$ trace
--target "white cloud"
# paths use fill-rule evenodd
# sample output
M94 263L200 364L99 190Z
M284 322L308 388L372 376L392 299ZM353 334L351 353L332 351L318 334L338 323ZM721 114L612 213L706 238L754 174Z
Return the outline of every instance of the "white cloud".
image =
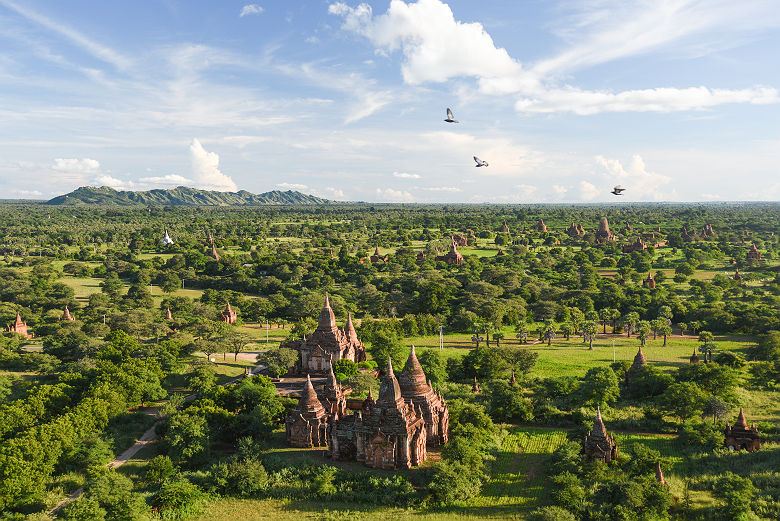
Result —
M739 90L721 89L711 89L702 86L682 89L672 88L662 88L624 91L616 93L584 90L572 88L549 90L534 97L519 99L514 106L518 112L541 113L570 112L582 115L588 115L604 112L663 112L700 110L727 103L767 104L780 102L780 96L775 88L758 87Z
M436 83L459 77L476 77L481 92L494 95L517 94L516 111L538 113L572 112L585 115L607 112L649 111L660 112L700 110L728 103L768 104L780 102L777 89L759 86L741 89L720 89L703 86L686 88L663 87L612 92L581 89L575 86L558 84L560 78L569 78L572 70L641 54L664 47L705 31L716 34L717 41L729 41L724 34L747 33L752 29L780 26L780 16L770 1L757 0L737 3L721 0L669 0L662 2L627 2L620 0L597 0L566 6L576 14L565 18L568 25L557 32L571 43L569 47L554 57L541 60L528 70L503 48L498 48L481 24L457 22L449 5L439 0L419 0L413 3L400 0L392 0L386 13L375 16L368 3L349 8L343 1L331 4L328 12L343 18L342 29L362 35L372 43L380 55L400 50L405 59L400 69L406 84Z
M453 77L466 76L475 77L488 81L496 79L524 82L529 80L518 62L511 58L505 49L496 47L492 39L480 23L463 23L455 20L451 8L439 0L420 0L415 3L406 3L400 0L392 0L386 13L374 17L370 5L363 3L354 8L340 2L329 5L329 13L343 17L342 28L366 37L383 53L392 52L400 49L406 59L401 68L405 83L416 85L426 82L444 82Z
M329 193L331 198L345 199L345 194L343 190L330 187L325 187L325 191Z
M393 177L404 179L419 179L422 177L418 174L413 174L402 172L393 172Z
M253 15L260 14L264 12L264 8L256 4L249 4L243 6L240 13L240 18L248 15Z
M579 183L580 193L580 198L583 200L589 201L594 199L599 195L601 191L593 184L584 180Z
M597 156L594 161L606 171L607 176L615 185L620 184L626 189L625 196L633 200L647 200L662 201L676 198L676 192L667 190L666 186L671 182L672 178L668 176L648 171L641 155L634 155L626 168L616 159L607 159L602 156Z
M105 174L94 178L93 183L99 186L108 186L117 190L122 190L129 189L133 188L133 183L130 181L124 181L115 177Z
M284 182L286 183L277 183L276 185L277 187L289 190L296 190L298 191L305 190L309 187L308 186L304 184L288 183Z
M453 193L462 191L462 189L458 187L451 187L443 186L441 187L431 187L423 188L424 190L438 192L451 192Z
M96 160L88 158L56 158L52 167L52 169L63 172L76 173L92 173L97 172L100 168L100 163Z
M168 174L163 176L157 176L141 178L140 177L139 182L155 185L178 186L185 186L192 183L192 180L186 178L178 174Z
M383 190L381 189L376 189L376 196L379 201L400 202L411 202L414 198L410 192L406 191L401 191L388 188Z
M237 191L237 186L233 180L219 170L219 155L213 152L209 152L204 149L199 140L194 138L190 146L190 151L194 181L198 188L219 191L229 191L233 192Z
M44 194L43 193L37 190L14 189L10 189L10 193L21 196L41 196Z
M521 199L525 199L529 198L537 191L537 187L532 185L524 184L519 184L514 187L518 191L515 198Z
M554 184L552 187L553 191L555 194L557 198L561 198L565 196L565 195L568 191L568 189L562 185Z

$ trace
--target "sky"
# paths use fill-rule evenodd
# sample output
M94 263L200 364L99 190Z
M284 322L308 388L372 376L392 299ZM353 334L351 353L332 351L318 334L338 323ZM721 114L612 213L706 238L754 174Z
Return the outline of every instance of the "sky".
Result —
M143 2L0 0L0 198L47 199L85 185L131 190L185 186L224 191L298 190L334 200L384 202L548 203L662 201L745 201L780 200L780 66L780 11L775 0L380 0L371 2L320 0L207 1L203 0L147 0ZM618 183L627 189L619 199L608 192ZM443 122L449 106L459 123ZM474 155L489 163L487 167L475 168Z

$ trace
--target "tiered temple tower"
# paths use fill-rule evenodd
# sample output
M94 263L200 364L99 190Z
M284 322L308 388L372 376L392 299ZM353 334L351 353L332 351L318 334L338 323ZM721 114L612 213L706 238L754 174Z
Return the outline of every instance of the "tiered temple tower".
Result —
M327 444L327 414L314 389L310 377L307 377L307 381L297 406L287 417L285 423L287 444L293 447L310 447L323 446Z
M599 408L597 410L597 416L592 429L585 438L582 451L590 460L599 460L608 463L616 458L619 451L612 435L608 435Z

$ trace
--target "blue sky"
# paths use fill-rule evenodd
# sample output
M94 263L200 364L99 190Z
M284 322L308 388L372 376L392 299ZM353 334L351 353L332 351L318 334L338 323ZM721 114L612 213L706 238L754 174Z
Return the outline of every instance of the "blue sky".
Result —
M780 13L775 0L586 0L580 1L438 0L354 2L269 0L253 2L168 0L137 2L0 0L0 198L48 198L84 185L108 185L120 189L150 189L184 185L221 190L295 189L338 200L429 202L614 202L609 191L616 183L628 188L621 201L780 200L780 67ZM446 107L452 107L459 124L443 123ZM488 168L474 168L474 154L489 163Z

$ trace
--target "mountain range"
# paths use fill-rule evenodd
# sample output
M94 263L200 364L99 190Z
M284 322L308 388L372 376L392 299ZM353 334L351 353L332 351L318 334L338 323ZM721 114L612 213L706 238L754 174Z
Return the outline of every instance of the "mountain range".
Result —
M75 206L92 205L125 206L161 205L182 206L254 206L277 205L321 205L332 204L333 201L295 191L281 191L277 190L256 194L243 190L236 192L226 192L203 190L182 186L170 189L156 189L145 191L118 191L107 186L97 187L83 186L67 194L57 196L45 203L51 205L71 205Z

